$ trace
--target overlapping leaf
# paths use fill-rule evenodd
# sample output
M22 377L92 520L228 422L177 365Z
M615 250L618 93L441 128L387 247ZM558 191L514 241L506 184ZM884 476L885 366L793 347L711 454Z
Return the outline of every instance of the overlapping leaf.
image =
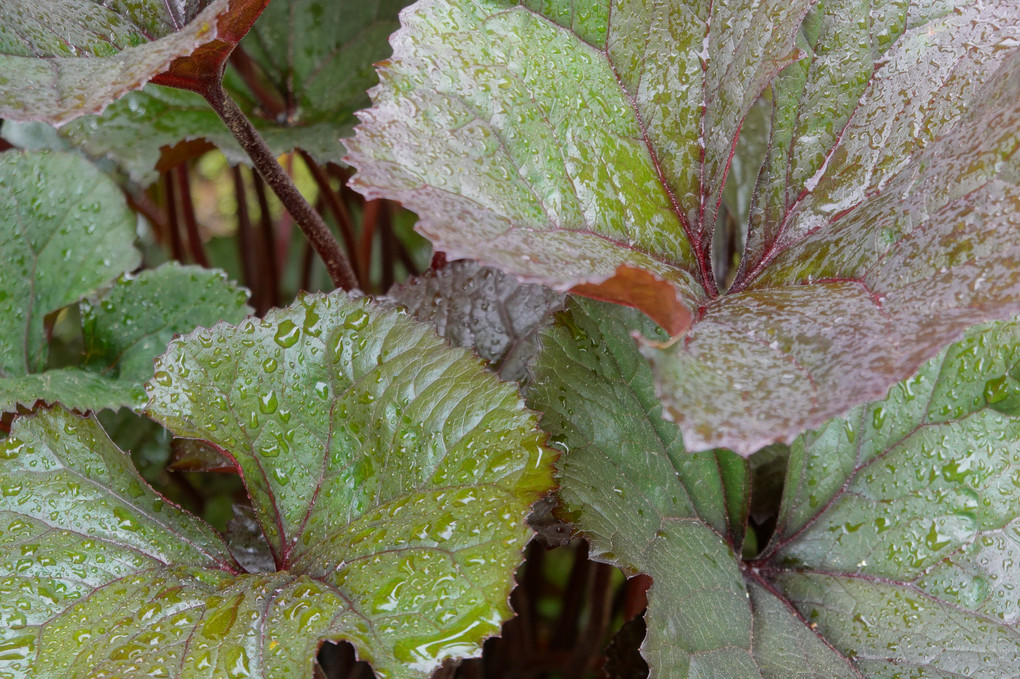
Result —
M1020 422L1016 405L1020 400L1020 322L1002 322L978 328L891 391L886 399L861 407L794 441L775 540L755 559L741 562L735 532L720 521L720 483L733 475L703 468L710 453L683 456L676 428L660 419L650 372L629 341L629 330L643 328L618 311L575 303L558 328L545 333L530 402L547 411L542 424L571 450L561 463L562 497L602 558L652 576L644 653L654 676L799 677L1001 677L1020 662L1018 576L1014 563L1020 554Z
M439 333L455 345L473 349L505 380L521 381L526 375L525 365L537 352L536 335L551 319L551 314L563 306L563 295L542 286L523 284L502 272L467 261L456 261L438 270L431 269L417 279L391 288L388 294L419 320L433 324Z
M245 315L247 293L227 281L224 274L171 264L135 277L123 276L101 293L95 290L110 284L117 275L138 265L140 256L133 246L136 219L114 182L75 155L5 153L0 159L0 203L5 211L0 228L0 246L6 258L0 281L0 413L42 401L84 410L143 405L142 383L151 376L153 359L163 351L173 335L223 319L236 321ZM91 294L83 309L83 334L87 352L80 365L54 366L49 364L45 317Z
M6 260L0 272L0 387L2 410L12 405L10 394L17 391L19 379L47 368L46 316L75 302L139 263L140 256L133 246L135 219L115 184L81 158L68 154L27 154L8 152L0 156L0 205L4 206L0 225L0 247Z
M667 414L678 422L691 449L727 446L745 455L774 440L786 441L854 405L879 396L977 320L1010 315L1020 307L1017 148L1020 120L1020 24L1012 0L972 4L824 1L807 13L810 3L730 1L645 3L618 0L588 3L422 0L404 15L393 59L381 65L381 83L349 149L358 185L367 195L396 198L423 216L419 229L452 256L473 258L552 286L639 307L675 335L694 325L672 348L648 347ZM800 59L773 87L772 144L751 208L747 258L730 291L717 296L711 264L711 236L728 164L740 127L754 100L785 64Z
M18 419L0 450L0 676L290 677L307 675L321 639L350 639L381 677L426 677L444 658L474 654L508 614L507 596L527 533L525 519L530 503L549 487L551 456L514 389L490 376L462 350L450 348L426 326L338 295L309 297L262 320L198 331L173 343L150 390L150 410L184 436L200 434L222 446L237 464L253 497L258 523L269 534L278 570L246 574L211 527L155 495L95 421L57 409ZM292 449L285 453L266 441L276 436Z
M240 104L274 152L285 153L299 147L321 160L339 161L343 154L337 140L350 131L355 121L354 112L370 103L366 90L377 82L373 64L389 55L388 35L398 27L397 12L407 3L402 0L374 0L370 2L321 2L317 0L277 0L269 5L240 44L248 58L244 79L234 68L227 71L224 87ZM59 133L94 159L107 157L117 162L136 181L146 183L153 180L161 149L189 140L204 139L219 147L233 163L250 161L210 106L197 94L150 84L140 91L129 93L99 114L83 117L63 126Z
M1020 363L1020 325L1014 320L976 329L909 380L895 386L885 400L862 407L795 442L776 537L762 558L759 572L796 606L803 618L870 677L884 677L908 670L919 676L1001 677L1020 664L1020 606L1015 595L1020 579L1015 565L1020 546L1020 420L1005 402L1019 394L1010 377Z
M304 638L349 638L383 677L425 676L445 658L475 654L509 614L507 595L528 534L525 520L530 504L551 485L551 453L542 447L534 416L524 408L514 388L495 379L462 349L452 349L428 327L394 311L383 311L339 293L305 297L290 307L234 326L218 325L177 340L157 363L148 412L177 435L208 441L235 459L278 567L308 583L307 596L327 595L323 602L309 600ZM292 663L310 663L309 649L293 652Z
M646 620L648 630L642 649L654 677L716 676L737 679L764 677L776 679L859 676L845 659L838 656L763 587L745 582L738 555L744 531L747 471L744 461L728 451L687 453L676 425L661 419L662 406L655 398L652 373L631 338L631 331L655 332L654 326L634 312L574 299L556 327L544 333L528 402L543 412L542 425L568 452L560 460L561 499L591 544L592 554L634 573L643 572L653 577Z
M84 114L98 112L115 99L160 75L166 84L186 85L205 77L218 77L219 66L257 17L269 0L186 0L172 4L155 0L130 0L111 5L84 0L36 0L32 2L5 3L0 9L0 117L18 120L43 120L59 124Z

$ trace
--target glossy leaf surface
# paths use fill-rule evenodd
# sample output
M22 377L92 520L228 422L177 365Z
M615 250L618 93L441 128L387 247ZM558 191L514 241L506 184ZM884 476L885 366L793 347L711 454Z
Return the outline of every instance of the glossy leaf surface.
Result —
M377 310L366 300L352 301L341 294L304 296L290 307L232 326L221 324L175 340L156 366L148 412L177 435L209 441L235 460L279 569L313 578L334 592L329 605L342 612L340 621L317 620L321 633L350 639L382 676L425 676L446 658L477 654L482 639L496 633L508 613L507 596L529 532L524 521L531 503L550 487L552 453L542 447L534 416L522 405L515 389L489 375L462 349L452 349L428 327L397 312Z
M656 333L653 325L634 311L573 299L556 326L541 335L543 350L538 359L528 403L543 411L542 425L567 452L560 460L561 500L591 545L591 553L632 573L644 572L653 578L646 615L647 633L641 650L654 677L801 678L814 677L839 678L859 676L846 660L827 647L779 601L760 586L745 582L739 559L739 542L732 536L743 535L744 517L729 510L740 502L728 497L727 486L740 488L746 481L744 461L728 451L687 453L677 426L661 418L662 407L655 397L652 372L637 350L631 331Z
M5 215L0 220L0 245L5 263L0 272L0 400L7 411L20 379L47 368L46 316L73 303L139 263L140 256L133 246L136 218L127 207L118 186L83 159L69 154L29 154L10 152L0 155L0 201Z
M893 387L887 399L861 407L794 442L776 539L766 552L768 576L816 630L850 657L867 677L892 677L908 668L918 676L1000 677L1020 662L1017 553L1020 524L1020 414L1006 402L1019 393L1013 376L1020 364L1020 325L1013 320L976 329L908 380Z
M210 326L220 320L238 321L251 311L246 302L249 293L230 282L223 273L173 263L133 276L123 275L109 288L81 303L84 352L77 364L50 368L39 372L0 379L0 411L11 412L19 405L30 408L37 402L58 403L80 411L122 407L141 408L146 401L143 383L151 377L153 362L175 335L190 331L199 326Z
M275 0L266 9L239 45L248 58L240 62L245 74L232 67L227 70L223 85L251 120L276 155L300 148L321 161L340 161L344 153L338 139L349 132L355 123L354 111L369 105L367 90L378 81L372 64L391 54L387 38L398 26L397 13L406 4L401 0L374 0L370 2L322 2L318 0ZM219 147L233 164L251 161L201 95L151 84L111 104L102 114L85 116L62 127L59 134L93 158L109 158L121 165L136 182L154 182L162 148L201 138Z
M526 364L537 351L537 332L551 321L551 314L563 306L563 295L542 286L522 283L502 272L467 261L451 262L437 271L431 269L417 279L393 287L387 294L419 320L434 325L438 333L455 345L473 349L502 379L520 381L526 377Z
M0 275L0 412L12 412L20 405L30 408L39 400L81 410L142 406L145 400L142 384L152 375L152 360L163 351L173 335L224 319L236 322L248 312L247 293L227 281L224 275L171 264L133 277L114 278L138 265L140 258L133 245L136 221L116 184L83 159L70 154L25 154L9 152L0 157L0 203L6 212L0 227L0 245L6 260ZM82 311L86 355L75 365L52 365L48 355L47 316L90 296Z
M620 0L588 3L422 0L404 15L393 59L380 65L381 83L349 149L357 184L366 195L396 198L423 216L418 228L452 257L470 257L547 285L637 307L681 339L668 348L647 347L667 416L677 421L691 450L728 446L746 456L772 441L786 441L861 402L879 397L974 322L1008 316L1020 308L1017 149L1020 119L1020 26L1012 0L979 3L860 2L785 2L643 3ZM731 289L719 295L711 266L711 235L728 165L740 128L759 93L774 80L771 149L749 209L748 255Z
M1020 381L1020 324L1014 321L979 327L890 391L888 398L861 407L794 441L775 540L751 561L739 559L740 543L720 519L721 490L734 476L723 467L713 473L707 453L683 455L676 427L660 419L649 368L640 359L628 333L648 328L619 310L572 302L570 315L545 334L529 402L547 411L541 422L569 452L561 462L562 499L603 559L655 578L649 594L648 631L642 650L655 676L798 677L1000 677L1020 661L1016 567L1020 488Z
M59 124L84 114L97 112L119 97L158 76L180 85L206 77L218 77L218 66L246 32L268 0L184 0L173 4L156 0L130 0L114 3L98 3L87 0L34 0L30 2L5 3L0 9L0 117L18 120L42 120Z

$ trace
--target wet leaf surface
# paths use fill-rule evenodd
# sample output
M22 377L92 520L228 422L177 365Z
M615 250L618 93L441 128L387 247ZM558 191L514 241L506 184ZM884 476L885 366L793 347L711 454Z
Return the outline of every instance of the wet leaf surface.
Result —
M85 160L71 154L26 154L9 152L0 157L0 203L7 214L0 228L0 247L6 263L0 275L0 411L13 412L19 405L30 408L39 400L81 410L142 406L146 400L142 384L152 375L152 360L163 351L173 335L224 319L238 321L248 312L246 292L229 282L223 274L170 264L134 277L120 274L137 266L141 258L133 245L136 218L126 205L119 187ZM74 365L53 365L48 356L47 316L87 297L81 308L85 354Z
M75 302L140 263L140 256L133 246L136 218L126 205L118 186L87 162L72 154L31 154L7 152L0 156L0 201L5 215L0 224L0 248L5 256L0 275L0 410L8 411L18 402L31 406L39 394L81 389L84 395L92 391L91 384L75 385L75 376L60 372L44 376L28 377L47 368L46 316ZM80 379L92 382L92 377L84 376Z
M391 49L386 39L398 26L397 13L406 3L402 0L373 0L369 2L324 2L320 0L280 0L270 3L240 44L248 58L243 63L245 74L229 66L224 81L225 88L243 109L276 155L301 148L319 160L339 162L344 153L338 138L349 133L356 121L354 112L370 104L366 91L378 81L372 64L389 56ZM194 93L151 84L112 103L101 115L88 115L62 126L58 134L93 158L109 158L120 164L136 182L152 183L161 150L187 140L204 139L219 147L233 164L251 161L205 100ZM6 127L4 136L15 136Z
M418 228L441 249L554 287L640 308L680 339L667 348L647 346L667 416L678 422L690 450L729 447L745 456L774 441L788 442L801 432L882 394L976 322L1009 316L1020 308L1017 147L1020 113L1020 27L1012 0L959 5L931 1L867 3L867 13L852 0L807 2L588 3L473 2L422 0L403 16L392 59L380 65L381 83L349 149L356 184L367 196L396 198L423 217ZM770 81L772 145L753 200L729 203L750 213L748 254L731 288L719 296L711 266L711 237L731 153L746 115Z
M1017 573L1020 477L1020 421L994 407L1015 390L1002 380L1020 364L1020 325L1013 320L976 329L908 380L893 387L887 399L861 407L794 442L776 538L766 551L767 575L816 630L851 657L867 676L888 677L909 668L920 676L998 677L1019 663Z
M649 329L637 318L612 308L574 302L556 327L546 332L529 401L547 412L541 423L569 453L561 459L562 497L601 559L653 576L643 654L654 676L799 677L1000 677L1020 660L1016 591L1020 421L1007 405L1020 391L1013 377L1020 364L1020 325L1015 321L982 325L922 367L916 375L894 386L886 399L862 406L793 441L776 535L760 555L741 561L738 544L720 519L725 474L698 467L709 453L683 455L678 443L667 446L640 432L658 429L660 442L679 441L675 427L659 418L649 367L640 361L629 332Z
M182 436L201 436L221 447L237 464L253 497L254 516L243 515L231 530L231 548L205 523L155 494L97 423L59 408L16 419L0 450L0 677L57 676L279 677L307 675L321 639L349 639L382 677L425 677L446 658L473 655L509 614L507 599L528 533L525 521L530 504L551 485L551 455L515 390L486 373L464 350L450 348L425 325L338 294L305 297L292 308L273 311L266 319L198 331L175 341L161 361L150 389L150 411ZM276 437L293 448L283 454L266 442ZM267 413L265 393L277 393L276 410ZM232 549L255 572L246 572L230 553Z
M543 350L538 359L528 403L543 411L542 426L566 452L559 464L562 501L590 543L592 557L617 565L629 573L645 572L655 580L648 594L647 631L641 650L653 677L719 676L734 679L765 677L777 679L861 676L792 614L786 606L758 585L746 583L732 535L743 531L743 516L735 526L727 486L740 486L739 471L745 462L729 451L687 453L677 426L661 418L662 407L655 398L652 371L638 351L630 332L656 333L653 325L635 311L574 299L555 327L541 335Z
M0 117L7 119L40 120L60 124L84 114L98 112L125 93L138 88L157 76L181 84L216 75L216 68L246 32L268 0L185 0L171 4L154 0L130 0L109 6L87 0L39 0L31 2L5 3L0 9Z
M103 372L118 380L132 385L136 403L146 401L142 384L152 376L154 359L164 351L172 338L200 327L209 327L219 321L238 322L252 311L247 305L248 291L232 283L222 271L170 263L132 276L122 276L108 290L82 303L82 324L85 354L83 361L87 368Z
M430 270L416 279L396 286L387 295L407 309L417 319L435 326L438 333L455 345L472 349L505 380L520 381L526 377L526 364L537 351L537 332L550 322L552 314L563 306L563 295L540 285L522 284L513 277L469 261L455 261L438 270Z
M425 676L445 658L478 654L482 639L497 632L509 612L507 597L529 533L525 522L531 503L551 485L551 453L542 446L534 415L524 408L514 388L491 377L462 349L452 349L427 326L413 322L401 313L376 309L366 300L352 301L340 294L303 296L293 306L235 326L219 325L176 340L157 363L148 412L177 435L206 440L234 459L245 481L258 520L279 569L314 580L336 611L300 635L349 639L382 676ZM310 663L310 653L294 657Z

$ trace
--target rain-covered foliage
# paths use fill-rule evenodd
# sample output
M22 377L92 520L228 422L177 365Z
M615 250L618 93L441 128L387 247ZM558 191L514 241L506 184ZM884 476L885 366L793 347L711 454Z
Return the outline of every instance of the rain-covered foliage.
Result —
M1020 667L1020 177L1020 17L1014 0L257 0L41 0L0 6L0 679L39 677L457 677L1006 678Z

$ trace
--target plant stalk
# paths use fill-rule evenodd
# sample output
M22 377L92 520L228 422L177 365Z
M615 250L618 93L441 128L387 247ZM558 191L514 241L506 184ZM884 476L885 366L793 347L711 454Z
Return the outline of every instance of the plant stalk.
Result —
M256 169L293 217L325 264L334 284L345 290L357 288L357 281L350 263L337 240L321 217L307 202L284 171L262 138L241 110L227 95L220 82L216 80L202 94L226 125L243 149L252 160Z

